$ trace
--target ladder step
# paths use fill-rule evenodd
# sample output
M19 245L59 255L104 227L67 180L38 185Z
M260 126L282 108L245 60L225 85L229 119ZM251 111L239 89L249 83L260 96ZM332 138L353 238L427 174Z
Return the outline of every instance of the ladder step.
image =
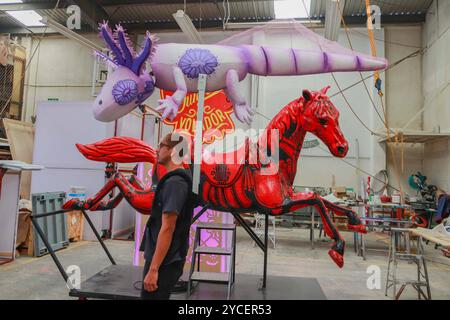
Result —
M226 255L230 255L232 254L232 250L228 248L215 247L211 247L201 246L202 247L198 247L195 249L195 253L207 254Z
M197 224L197 229L206 229L225 230L235 230L236 228L235 224L231 224L213 223L208 223L202 222Z
M413 285L424 286L428 286L429 284L425 281L421 281L419 282L415 280L396 280L396 281L390 279L389 282L393 284L395 282L395 284L400 285Z
M210 272L194 272L191 277L192 282L193 281L205 282L224 283L228 283L229 278L229 274L228 273Z
M421 255L412 254L402 253L396 253L395 255L397 259L402 260L407 260L414 261L412 260L419 261L423 259Z
M253 231L258 235L264 235L265 233L265 231L263 230L252 228ZM275 232L270 230L269 228L268 235L270 236L274 236L275 234Z

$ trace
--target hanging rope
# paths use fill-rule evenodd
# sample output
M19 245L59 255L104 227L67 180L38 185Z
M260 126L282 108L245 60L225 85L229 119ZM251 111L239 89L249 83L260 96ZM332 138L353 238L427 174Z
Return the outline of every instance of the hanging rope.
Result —
M368 127L357 114L352 107L341 89L339 84L333 72L331 75L339 91L339 92L342 96L348 107L355 116L357 119L364 127L366 129L373 135L379 136L378 135L380 134L378 134ZM315 28L313 26L309 11L304 1L305 0L302 0L302 3L310 24L312 30L315 32ZM318 43L322 51L323 51L323 49L320 43Z
M384 120L378 111L366 84L361 72L359 72L362 82L371 101L373 107L382 122L385 126L387 135L387 142L386 142L391 153L394 164L394 170L399 184L402 202L404 198L403 195L404 195L402 186L402 182L400 178L397 161L393 147L389 143L391 138L390 135L390 129L387 122L387 114L386 109L384 105L383 96L381 89L381 81L379 77L379 73L374 73L375 85L377 88L384 116ZM347 39L352 50L353 48L349 34L349 31L342 13L339 1L337 3L342 23L344 27L346 33ZM368 25L372 26L371 14L370 7L370 1L366 0L366 11L370 14L369 21ZM374 41L373 33L372 29L368 28L372 31L371 44L372 54L376 54L376 49ZM302 0L303 5L306 12L311 25L311 19L307 8L304 0ZM333 78L339 88L339 86L336 79L333 74ZM351 109L352 109L347 99L346 102ZM343 96L341 89L340 92ZM372 130L369 131L373 132Z
M358 71L359 74L367 94L376 113L381 121L385 126L386 127L388 127L386 121L386 117L383 119L377 108L375 103L363 78L362 72ZM349 45L352 50L354 50L349 34L349 29L346 24L341 10L340 3L341 2L337 1L338 10L340 14L341 19ZM376 50L374 41L370 41L371 43L372 56L376 56ZM375 81L379 83L380 89L381 87L381 81L379 77L379 72L375 71L377 72L374 73ZM371 20L369 18L370 22L371 24ZM366 0L367 4L368 0ZM373 37L373 33L372 31L372 35ZM383 109L384 115L385 113Z
M364 170L348 161L347 161L343 158L337 158L338 160L343 162L348 165L362 173L367 174L365 175L369 176L374 179L397 191L401 191L400 190L386 182ZM260 116L269 122L272 120L261 112L255 111L255 115L256 114ZM329 151L319 145L317 147L323 151L328 153Z
M377 56L377 51L375 43L373 28L372 17L372 13L370 7L370 0L366 0L366 5L367 23L367 27L369 38L371 49L372 56ZM379 95L382 95L381 88L381 80L378 71L375 71L374 74L375 85L378 91Z
M373 107L379 117L384 125L386 129L387 138L387 142L388 148L391 153L394 165L394 170L399 184L401 196L402 196L402 202L404 198L403 196L402 183L399 173L398 167L397 160L393 146L389 143L391 139L390 134L390 130L389 126L387 122L387 114L383 99L383 94L381 90L381 81L379 77L379 72L374 73L375 82L378 92L378 96L380 97L380 101L384 116L384 120L378 111L370 93L364 80L361 72L359 72L360 76ZM373 27L372 23L370 5L370 1L366 0L366 11L368 14L368 26L369 36L371 45L372 55L376 56L376 49L373 34ZM353 48L349 34L349 30L345 22L340 6L339 0L337 2L337 3L342 23L343 24L347 39L352 50ZM372 36L370 36L371 31Z

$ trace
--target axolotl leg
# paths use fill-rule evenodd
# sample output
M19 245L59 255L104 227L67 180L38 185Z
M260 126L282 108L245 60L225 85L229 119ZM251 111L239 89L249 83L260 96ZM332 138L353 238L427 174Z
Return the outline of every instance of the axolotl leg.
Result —
M172 121L178 113L178 110L184 99L187 93L187 88L183 73L179 67L173 67L173 74L177 88L175 92L172 96L168 96L164 99L158 100L159 106L155 109L163 112L162 119L168 118Z
M237 71L232 69L227 72L226 77L226 87L225 91L228 97L233 104L236 117L242 122L249 124L252 122L252 118L254 114L244 97L239 89L239 79Z

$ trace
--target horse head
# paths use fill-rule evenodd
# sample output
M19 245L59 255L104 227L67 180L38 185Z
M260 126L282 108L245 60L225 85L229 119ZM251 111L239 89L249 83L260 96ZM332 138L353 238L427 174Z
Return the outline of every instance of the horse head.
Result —
M348 151L348 144L339 126L339 112L326 94L330 86L327 86L321 90L312 92L308 90L304 90L299 102L303 105L302 113L300 111L300 122L304 130L312 133L315 135L326 144L332 154L337 157L345 157Z
M101 57L109 61L115 69L108 77L106 82L101 90L94 103L94 116L97 120L107 122L116 120L130 112L148 98L154 92L154 81L152 77L145 72L145 63L150 57L154 48L153 43L155 39L147 32L142 50L138 55L134 52L133 47L126 34L122 26L117 25L114 34L107 23L103 22L99 27L100 35L108 46L114 58L112 59L99 53Z

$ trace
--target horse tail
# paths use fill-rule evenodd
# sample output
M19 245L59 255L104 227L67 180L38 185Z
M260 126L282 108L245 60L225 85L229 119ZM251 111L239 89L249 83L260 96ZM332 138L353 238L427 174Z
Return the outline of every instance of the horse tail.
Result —
M283 48L266 46L248 45L239 46L243 52L248 65L248 72L255 75L272 76L305 75L334 72L357 71L373 71L383 69L387 67L387 59L362 54L357 52L347 52L337 53L318 50L289 48Z
M77 149L88 159L93 161L106 162L130 163L139 162L148 162L154 164L156 163L156 153L154 149L142 141L131 137L113 137L91 144L84 145L80 144L76 144Z

